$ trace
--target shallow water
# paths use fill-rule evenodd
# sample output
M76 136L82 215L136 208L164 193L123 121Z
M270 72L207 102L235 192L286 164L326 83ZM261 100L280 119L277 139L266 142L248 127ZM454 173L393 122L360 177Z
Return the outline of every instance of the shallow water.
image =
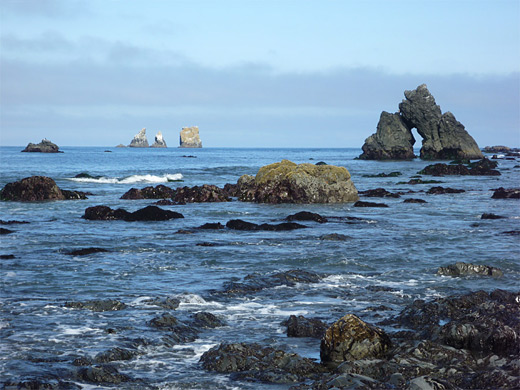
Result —
M430 163L419 160L404 162L355 161L359 149L136 149L63 147L64 154L20 153L21 147L1 147L0 152L1 173L0 186L34 174L52 177L61 188L93 192L88 200L28 203L0 202L0 219L31 222L27 224L5 226L16 233L1 236L1 254L14 254L16 259L0 260L2 282L0 332L0 375L3 380L64 378L75 369L71 363L76 357L91 356L139 337L147 341L136 358L116 363L120 371L140 380L124 387L175 389L257 389L285 389L290 386L230 381L229 377L204 371L197 362L202 353L220 342L256 342L319 359L319 340L287 338L281 322L292 314L318 317L330 323L350 312L373 324L396 313L415 298L430 298L478 290L519 290L519 237L500 233L519 229L520 213L518 200L491 200L494 187L519 187L519 161L499 160L500 177L441 177L442 184L401 185ZM160 222L88 221L81 218L87 206L102 205L134 211L155 201L118 199L129 189L161 184L174 186L235 183L242 174L255 174L260 167L285 158L298 163L323 161L348 168L358 191L383 187L389 191L425 191L435 185L464 189L466 193L450 195L407 194L395 199L367 198L363 200L388 203L388 208L353 208L351 203L336 205L265 205L237 202L163 206L182 213L186 218ZM161 341L165 333L149 326L147 322L165 311L145 302L147 298L178 297L182 303L172 314L184 319L199 311L208 311L226 320L227 327L204 330L194 342L170 346ZM222 222L238 218L253 222L280 222L287 216L304 209L326 216L363 218L358 221L334 219L327 223L302 222L310 228L286 232L199 231L194 234L174 234L180 229L195 228L207 222ZM278 287L243 296L214 295L224 283L254 273L265 274L299 268L328 275L320 283ZM489 265L503 269L503 278L453 278L436 276L437 267L460 261ZM121 300L129 306L125 310L101 313L64 307L65 302L107 298ZM103 247L110 252L71 257L66 252L87 247ZM338 233L351 237L345 241L322 241L320 235ZM402 171L401 177L367 178L362 175ZM501 220L480 220L485 211L509 217ZM81 172L103 177L98 180L73 180ZM427 204L404 204L403 200L410 197L425 199ZM390 307L388 311L366 310L379 305ZM216 246L195 246L206 241ZM82 383L87 388L103 388Z

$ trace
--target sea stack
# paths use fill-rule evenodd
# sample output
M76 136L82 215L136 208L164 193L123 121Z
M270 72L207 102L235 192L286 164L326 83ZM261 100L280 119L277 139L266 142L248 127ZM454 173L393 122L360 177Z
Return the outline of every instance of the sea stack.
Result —
M30 152L51 153L61 153L58 146L50 141L44 138L41 142L37 144L29 143L26 147L22 152Z
M155 141L151 146L151 147L156 148L166 148L167 146L160 131L158 131L155 137Z
M198 126L193 126L191 127L185 127L181 129L180 136L180 148L202 148L202 143L199 136L199 131Z
M149 147L148 141L146 137L146 128L143 128L139 133L135 135L130 144L129 147L135 147L144 148Z
M427 160L444 159L454 160L471 159L482 159L483 155L475 141L451 112L442 113L434 98L428 90L426 84L422 84L414 90L404 92L405 98L399 105L399 112L392 114L382 112L376 133L367 138L362 148L363 154L358 158L373 160L394 159L399 160L413 158L413 146L415 142L411 130L416 127L418 134L423 138L420 153L420 157Z

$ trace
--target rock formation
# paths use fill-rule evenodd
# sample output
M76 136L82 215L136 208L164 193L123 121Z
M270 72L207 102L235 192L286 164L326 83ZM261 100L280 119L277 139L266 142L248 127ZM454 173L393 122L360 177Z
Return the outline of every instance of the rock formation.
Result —
M199 136L199 130L197 125L192 127L185 127L181 129L180 136L180 148L202 148L202 143Z
M26 147L22 152L31 152L52 153L61 153L58 146L50 141L46 139L44 139L38 144L29 143Z
M255 177L245 175L238 180L237 186L238 198L242 201L252 201L260 203L335 203L352 202L358 200L358 192L350 178L350 174L346 168L329 165L316 165L307 163L297 164L287 160L261 167Z
M135 135L130 144L129 147L141 147L139 148L149 147L148 141L146 137L146 128L143 128L139 133Z
M151 147L158 148L165 148L167 147L166 143L163 138L162 133L159 131L155 137L155 141L154 144L151 145Z
M19 181L6 184L4 188L0 192L0 200L9 201L17 201L28 202L33 201L56 200L83 199L87 199L86 193L79 191L71 191L60 189L52 178L41 176L30 176Z
M382 112L376 133L367 138L362 148L363 152L360 159L408 159L413 158L413 145L415 141L410 129L416 128L423 140L420 155L421 159L482 159L483 155L475 141L451 112L442 113L434 98L424 84L411 91L405 91L405 99L399 105L399 112L394 114Z

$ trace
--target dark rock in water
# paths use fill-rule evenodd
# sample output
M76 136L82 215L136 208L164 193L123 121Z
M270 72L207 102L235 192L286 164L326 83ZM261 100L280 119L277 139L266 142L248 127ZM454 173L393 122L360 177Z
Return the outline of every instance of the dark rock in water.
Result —
M151 299L144 300L143 303L147 303L146 304L158 306L168 310L174 310L179 306L180 302L180 300L176 298L170 297L168 297L163 299L159 298Z
M364 153L358 158L379 160L388 159L414 159L413 146L415 142L411 129L415 128L423 139L420 154L421 159L475 159L484 157L474 140L467 132L462 124L455 119L454 115L450 112L443 113L424 84L411 91L404 91L405 99L399 105L399 112L394 114L382 112L377 128L376 133L367 138L362 148Z
M520 199L520 189L505 189L502 187L499 188L494 190L494 192L492 196L492 198L497 199Z
M93 365L93 363L92 359L88 357L83 356L75 359L74 360L72 363L74 366L78 366L80 367L85 366L89 366Z
M484 213L481 215L481 219L503 219L508 218L503 216L502 216L491 213Z
M448 165L443 163L439 163L427 166L422 170L417 173L421 174L436 176L453 175L491 176L497 176L501 175L499 171L495 170L497 163L486 158L485 158L473 163L469 163L467 167L461 164L455 165Z
M377 125L376 133L368 137L362 147L363 153L359 157L360 159L375 160L405 160L414 159L415 155L413 151L413 147L415 140L411 131L403 120L399 113L393 114L383 111L380 116L379 122Z
M151 320L150 321L150 325L156 328L162 329L173 330L179 323L179 322L176 317L170 314L163 314L162 316L156 317Z
M9 229L1 228L0 229L0 235L4 235L14 233L15 231Z
M94 179L98 179L102 177L103 176L95 176L88 174L90 173L83 172L82 173L75 175L74 178L81 178Z
M420 332L419 337L441 342L458 349L463 348L473 352L495 353L500 356L518 355L520 351L520 323L519 319L520 313L520 292L514 293L502 290L496 290L490 293L479 291L460 296L453 296L445 298L439 298L429 302L417 300L407 307L395 318L385 323L387 324L396 323L404 327L408 327Z
M317 283L325 276L318 274L296 269L267 275L259 275L255 274L247 275L242 282L228 282L224 284L224 289L223 293L230 294L244 294L256 292L261 290L285 285L291 287L296 285L296 283Z
M80 367L76 373L77 380L98 384L119 384L130 381L132 379L128 376L119 372L115 366L107 364L88 367Z
M279 224L256 224L238 219L235 220L230 220L226 225L229 229L247 231L262 231L260 230L269 231L286 231L304 228L307 226L292 222L281 223Z
M405 199L403 203L419 203L421 204L426 203L428 202L422 199L414 198L408 198L410 199Z
M153 205L164 206L178 205L180 204L169 199L162 199L158 201L152 204L155 204Z
M387 334L382 330L363 321L358 317L352 314L347 314L328 328L321 342L320 353L322 363L334 367L346 361L353 361L366 358L380 358L386 356L391 346L391 341Z
M193 315L194 322L193 323L196 327L203 328L214 328L221 327L226 325L225 321L222 320L213 314L208 312L199 312Z
M9 254L5 255L0 255L0 259L5 260L15 259L16 258L15 255Z
M168 210L165 210L155 206L149 206L131 213L123 209L118 209L114 210L106 206L94 206L86 209L82 218L89 220L113 220L136 221L163 221L178 218L185 218L182 214Z
M328 164L322 161L318 162L314 165L320 166L327 165L328 165Z
M389 206L383 203L368 202L362 201L356 201L358 202L354 203L354 207L389 207Z
M95 356L94 361L97 363L106 363L114 361L119 361L130 360L139 354L135 351L123 348L115 347L100 353Z
M287 326L287 337L308 337L319 338L321 339L324 335L328 327L326 323L316 318L306 318L300 315L300 316L291 315L288 320L285 321L281 324Z
M196 246L205 247L213 247L217 245L215 243L207 242L200 242L202 243L197 243Z
M91 247L89 248L85 248L68 252L69 255L76 256L80 256L103 252L107 252L109 251L103 248Z
M4 188L0 192L0 200L9 201L19 201L26 202L33 201L56 200L81 199L87 199L85 192L61 190L56 184L54 180L48 177L40 176L30 176L19 181L6 184Z
M188 326L180 321L175 317L167 313L154 318L149 322L150 326L162 331L167 331L168 333L163 339L166 345L172 346L180 343L193 342L197 337L197 330L192 326Z
M39 143L37 144L29 143L26 147L22 152L30 152L51 153L61 153L58 146L50 141L46 139L44 139Z
M7 220L8 221L2 220L0 220L0 225L4 225L21 224L27 224L30 222L25 221Z
M397 177L402 175L402 173L400 172L392 172L390 173L381 173L373 175L363 175L363 177L373 178L382 177L384 178L389 177Z
M515 230L511 231L506 231L501 233L501 234L510 235L514 235L512 236L519 235L520 235L520 230Z
M406 184L410 185L425 184L439 184L443 182L436 180L423 180L419 178L414 178L412 179L411 179L407 182L399 182L396 184Z
M455 189L447 187L446 188L441 186L437 186L429 189L426 193L429 194L436 194L434 195L443 194L448 194L463 193L466 191L462 189Z
M250 201L261 203L279 204L284 203L341 203L354 201L358 199L357 191L346 168L328 165L318 166L310 163L296 164L287 160L261 167L255 177L244 175L237 181L237 195L240 201Z
M232 201L228 193L223 189L213 185L205 184L201 186L188 187L186 186L177 188L172 196L173 201L180 203L191 203L214 202L227 202Z
M58 380L51 380L43 382L43 381L35 379L36 380L25 380L18 382L7 381L2 383L3 385L2 389L5 390L80 390L83 388L75 383Z
M332 233L330 234L326 234L319 237L320 240L331 241L346 241L352 238L352 237L345 235L336 233Z
M218 230L223 229L226 227L223 225L219 222L220 223L207 223L202 225L197 229L210 230Z
M157 185L156 187L150 186L140 189L132 188L120 197L122 199L170 199L175 195L175 190L163 185Z
M107 299L105 300L91 300L83 302L66 302L64 307L70 308L83 309L87 309L98 312L124 310L127 306L123 302L116 300Z
M258 380L257 381L276 383L293 383L302 381L306 379L316 377L317 374L324 372L324 369L318 364L307 358L303 358L296 354L289 353L269 347L263 347L257 344L251 344L242 343L238 344L221 344L213 348L206 352L201 356L200 361L204 369L221 373L237 373L231 378L236 379Z
M502 277L503 273L500 269L493 267L485 265L478 265L467 263L462 262L458 262L455 264L449 265L445 267L439 267L437 273L438 275L451 276L457 277L460 276L471 276L476 275L485 276Z
M363 196L368 197L387 197L398 198L401 196L398 194L389 192L383 188L375 188L377 189L373 189L364 191L359 191L358 193Z
M320 223L324 223L328 221L327 218L315 213L304 211L302 211L295 214L289 215L286 219L286 220L291 221L314 221Z

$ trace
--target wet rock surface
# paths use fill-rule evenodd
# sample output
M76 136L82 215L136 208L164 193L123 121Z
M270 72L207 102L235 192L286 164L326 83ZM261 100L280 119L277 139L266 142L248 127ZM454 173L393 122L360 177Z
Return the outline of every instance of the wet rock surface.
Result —
M273 204L286 203L341 203L354 201L358 199L357 190L350 178L350 174L346 168L329 165L297 164L287 160L261 167L255 178L245 175L238 180L236 190L239 200Z
M140 189L132 188L120 197L123 199L130 199L134 200L139 199L167 199L172 198L175 193L173 189L163 185L157 185L156 187L150 186Z
M104 364L102 365L98 365L86 367L82 367L77 370L76 375L77 380L83 381L96 384L119 384L131 381L132 379L128 376L119 372L119 371L115 366L108 364Z
M374 202L358 201L355 204L354 202L354 207L389 207L387 204Z
M96 253L108 252L109 251L103 248L91 247L90 248L86 248L74 250L67 253L68 255L77 256L83 256Z
M503 219L508 218L503 216L502 216L491 213L484 213L481 215L481 219Z
M324 322L319 319L315 318L306 318L300 315L298 316L292 315L286 320L281 324L287 327L287 337L308 337L317 338L321 339L325 334L326 331L329 326Z
M230 195L223 189L213 185L205 184L201 186L187 187L180 187L175 190L172 196L172 200L178 204L189 203L216 202L226 202L231 201Z
M423 204L428 202L422 199L416 198L408 198L403 201L403 203L416 203Z
M288 221L314 221L320 223L324 223L328 222L327 218L320 215L320 214L304 211L302 211L295 214L290 215L285 219Z
M502 277L503 273L500 269L493 267L485 265L479 265L468 263L461 262L457 262L457 263L443 267L439 267L437 273L438 275L458 277L461 276L472 276L476 275L483 276Z
M185 218L182 214L168 210L162 209L156 206L149 206L131 213L123 209L118 209L114 210L107 206L101 206L93 206L86 209L82 218L89 220L122 220L130 222L139 221L162 221L179 218Z
M201 356L200 361L204 369L221 373L234 373L234 379L251 380L258 380L263 382L278 383L292 383L315 377L324 371L320 365L307 358L303 358L297 354L289 353L269 347L264 347L258 344L236 343L238 344L221 344L213 348L206 352Z
M461 189L455 189L447 187L437 186L429 189L426 193L429 194L439 195L440 194L454 194L467 192L465 190Z
M61 153L58 146L50 141L46 139L44 139L39 143L37 144L29 143L26 147L22 152L29 152L50 153Z
M494 192L492 196L493 199L520 199L520 189L516 188L510 189L506 189L502 187L499 188L494 190Z
M422 170L418 172L420 174L436 176L455 175L489 176L499 176L501 175L499 171L495 169L498 165L496 161L492 161L486 158L484 158L478 161L467 165L457 164L456 165L440 163L429 165Z
M35 201L58 200L87 199L86 193L79 191L74 191L62 190L58 187L53 179L43 176L30 176L19 181L6 184L0 192L0 200L9 201L13 201L30 202Z
M383 188L378 188L374 189L362 191L359 191L359 194L365 197L385 197L398 198L401 196L400 195L396 193L392 193L388 191Z
M68 308L81 309L86 309L98 312L122 310L126 309L127 305L120 301L109 299L104 300L92 300L81 302L76 302L74 301L70 302L66 302L64 306Z
M257 224L245 221L238 219L234 219L236 220L231 220L226 223L226 227L233 230L250 231L288 231L298 229L307 228L307 226L293 222L285 222L277 224L266 224L268 223L261 224Z

